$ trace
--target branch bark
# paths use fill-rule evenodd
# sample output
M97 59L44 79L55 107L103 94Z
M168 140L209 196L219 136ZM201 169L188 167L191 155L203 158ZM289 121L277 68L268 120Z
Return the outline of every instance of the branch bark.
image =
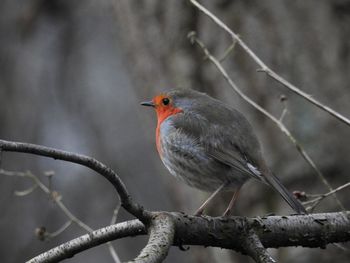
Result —
M234 250L241 253L250 255L257 262L273 262L271 257L266 253L266 248L275 248L291 246L316 247L325 248L327 244L350 241L350 211L343 212L314 214L306 215L274 216L249 218L243 217L226 217L190 216L178 213L159 212L152 228L150 241L135 262L157 262L166 256L165 252L154 261L152 255L153 244L158 249L165 247L163 251L167 251L170 243L174 246L194 245L218 247ZM144 235L147 231L140 221L134 220L96 230L92 233L70 241L48 251L29 261L30 263L47 262L58 262L56 254L60 253L60 260L70 257L82 251L105 242L128 236ZM172 223L174 230L174 238L172 241ZM144 261L136 261L145 255ZM77 250L79 238L82 242Z
M210 217L196 217L174 214L175 218L175 245L195 245L212 246L236 250L237 251L244 252L241 240L247 237L246 229L253 229L261 241L265 248L274 248L291 246L318 247L324 248L329 243L350 241L350 211L345 212L327 213L304 215L280 216L258 217L254 218L236 217L223 218L223 217L214 218Z
M245 248L245 252L251 257L258 263L274 263L276 262L268 253L266 249L262 244L259 238L256 233L252 230L251 230L247 232L249 233L248 234L243 243L243 247Z
M128 263L136 262L134 263L155 263L162 262L166 257L170 248L173 243L174 233L175 232L173 218L165 213L158 213L152 218L152 222L149 228L150 234L148 243L145 247L141 252L138 257Z
M84 235L67 242L56 247L31 259L27 263L44 263L58 262L64 259L70 258L79 253L90 248L103 244L109 241L114 240L121 238L130 236L143 235L148 234L143 224L138 220L133 220L114 225L108 226Z

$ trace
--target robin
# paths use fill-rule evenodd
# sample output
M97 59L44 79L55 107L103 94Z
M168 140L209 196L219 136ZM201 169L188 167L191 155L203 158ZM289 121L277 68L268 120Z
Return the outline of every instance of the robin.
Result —
M274 188L298 214L306 213L305 209L295 197L284 187L280 181L270 170L264 161L258 140L246 118L238 111L207 95L190 89L174 90L158 95L148 102L142 102L141 105L153 107L157 114L156 142L157 150L162 161L171 174L193 187L212 193L208 199L199 207L195 214L201 215L209 202L221 191L234 190L234 195L223 215L229 215L243 185L247 181L252 178L262 182Z

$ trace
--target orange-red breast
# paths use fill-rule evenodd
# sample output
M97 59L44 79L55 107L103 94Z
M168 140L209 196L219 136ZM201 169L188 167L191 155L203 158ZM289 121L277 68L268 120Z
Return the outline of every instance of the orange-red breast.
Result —
M281 183L279 179L269 170L263 158L258 140L246 118L238 111L203 93L187 89L189 90L175 90L158 95L152 101L140 103L141 105L154 107L157 114L156 143L158 152L162 161L172 175L184 181L191 186L206 191L213 193L195 213L201 214L210 200L222 190L231 190L235 192L224 215L229 214L238 195L240 189L245 182L252 178L267 184L274 188L297 213L306 213L305 209Z

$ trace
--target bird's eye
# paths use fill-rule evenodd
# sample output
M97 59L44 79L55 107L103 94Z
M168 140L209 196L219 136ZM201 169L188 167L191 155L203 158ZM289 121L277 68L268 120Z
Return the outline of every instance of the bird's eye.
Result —
M168 105L170 101L168 98L163 98L162 101L163 105Z

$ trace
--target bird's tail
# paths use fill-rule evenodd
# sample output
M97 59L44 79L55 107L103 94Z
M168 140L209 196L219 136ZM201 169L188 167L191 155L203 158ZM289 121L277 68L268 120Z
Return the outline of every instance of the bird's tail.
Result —
M307 212L301 203L288 191L277 177L271 172L269 172L269 174L265 176L264 177L270 186L272 186L283 198L291 207L296 213L301 214L307 214Z

